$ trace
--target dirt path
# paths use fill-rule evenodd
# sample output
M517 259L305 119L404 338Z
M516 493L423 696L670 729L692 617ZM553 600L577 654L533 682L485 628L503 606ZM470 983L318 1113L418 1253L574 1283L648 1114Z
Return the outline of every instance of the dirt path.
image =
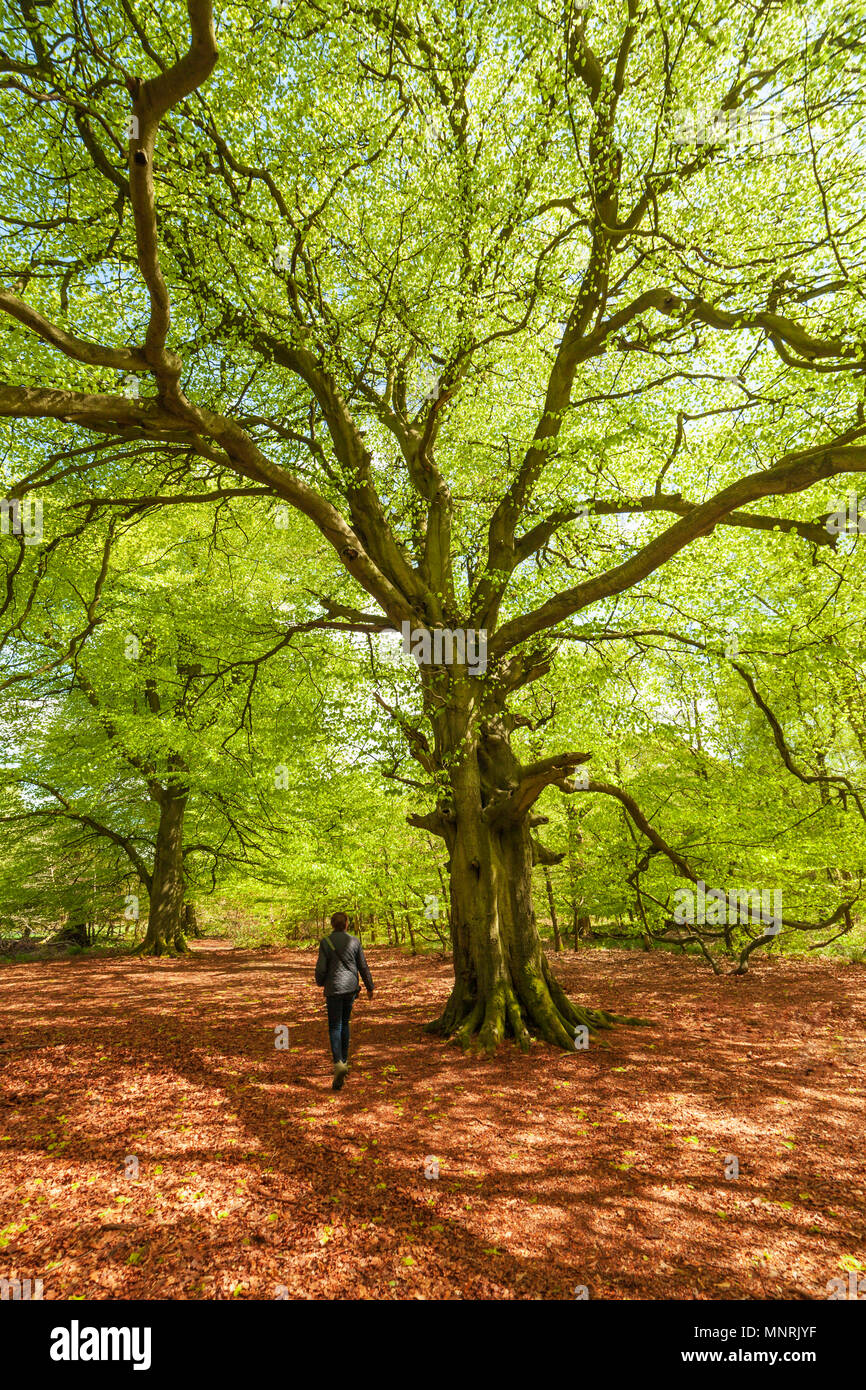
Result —
M313 953L297 951L229 951L205 941L186 961L84 960L9 966L0 971L0 1049L40 1043L31 1050L0 1051L0 1276L42 1278L45 1298L449 1298L572 1297L581 1285L592 1299L827 1298L827 1281L866 1268L866 1132L863 1075L866 968L816 959L759 964L749 976L718 981L693 959L601 950L561 956L557 971L576 999L653 1018L656 1026L610 1033L610 1048L565 1055L541 1047L528 1059L505 1046L493 1062L469 1059L420 1032L447 994L449 965L380 948L368 950L377 996L356 1006L354 1067L343 1093L332 1094L320 993L312 983ZM288 1025L290 1051L275 1049L275 1026ZM739 1161L738 1179L724 1176L729 1154Z

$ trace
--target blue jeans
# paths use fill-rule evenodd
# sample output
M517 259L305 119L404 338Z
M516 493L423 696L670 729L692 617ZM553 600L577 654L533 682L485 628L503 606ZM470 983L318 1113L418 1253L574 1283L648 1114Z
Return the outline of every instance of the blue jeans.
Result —
M355 991L348 993L343 993L326 996L329 1035L332 1054L334 1062L346 1062L348 1058L350 1035L349 1021L356 995Z

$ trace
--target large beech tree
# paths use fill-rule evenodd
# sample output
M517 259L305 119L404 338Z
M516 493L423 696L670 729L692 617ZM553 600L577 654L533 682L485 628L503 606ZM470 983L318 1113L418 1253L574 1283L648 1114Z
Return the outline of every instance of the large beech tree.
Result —
M333 550L335 579L316 610L323 623L371 634L391 628L485 630L488 669L418 663L416 704L384 703L422 769L433 804L411 818L448 846L455 987L435 1030L492 1048L505 1034L571 1047L576 1025L607 1026L612 1016L571 1003L549 969L535 926L531 889L538 798L549 785L571 793L591 747L521 757L530 688L545 675L576 614L607 619L691 545L712 549L727 527L786 534L792 556L835 547L828 482L866 470L863 409L862 150L855 131L864 30L860 5L701 2L685 12L675 0L591 0L587 3L332 3L143 5L124 0L45 7L8 0L3 48L4 127L16 140L3 172L5 362L0 408L16 443L47 457L92 446L74 477L102 499L112 496L112 452L158 448L173 459L172 486L192 496L255 490L303 513ZM38 474L57 494L73 469L58 462ZM15 479L11 495L25 499L37 484L34 470ZM118 371L141 383L137 400L119 389ZM620 795L617 786L583 779L589 794ZM626 796L624 804L644 834L653 830Z

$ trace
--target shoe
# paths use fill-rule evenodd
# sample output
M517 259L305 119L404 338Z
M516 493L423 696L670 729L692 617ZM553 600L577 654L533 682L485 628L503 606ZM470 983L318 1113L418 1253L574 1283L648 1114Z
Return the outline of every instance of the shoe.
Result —
M335 1064L334 1069L334 1073L332 1085L332 1090L337 1091L342 1088L349 1069L346 1063L340 1062Z

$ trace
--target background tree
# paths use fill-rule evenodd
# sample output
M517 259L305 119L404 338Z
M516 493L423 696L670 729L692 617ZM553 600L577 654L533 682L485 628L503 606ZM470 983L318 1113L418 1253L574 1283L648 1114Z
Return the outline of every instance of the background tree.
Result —
M139 949L144 954L173 954L186 949L185 933L196 891L233 866L267 868L285 833L278 793L283 763L311 736L316 715L306 677L309 655L289 651L298 629L285 615L287 584L263 562L275 529L258 502L259 515L222 516L214 534L202 536L190 508L176 507L154 518L124 516L104 524L98 546L95 526L54 552L49 572L17 587L21 602L9 608L4 643L8 668L1 714L12 746L6 761L7 826L31 833L32 825L63 821L75 834L75 841L115 847L137 881L131 891L148 899L147 930ZM258 556L249 557L250 532L259 534ZM292 721L277 718L291 703Z

